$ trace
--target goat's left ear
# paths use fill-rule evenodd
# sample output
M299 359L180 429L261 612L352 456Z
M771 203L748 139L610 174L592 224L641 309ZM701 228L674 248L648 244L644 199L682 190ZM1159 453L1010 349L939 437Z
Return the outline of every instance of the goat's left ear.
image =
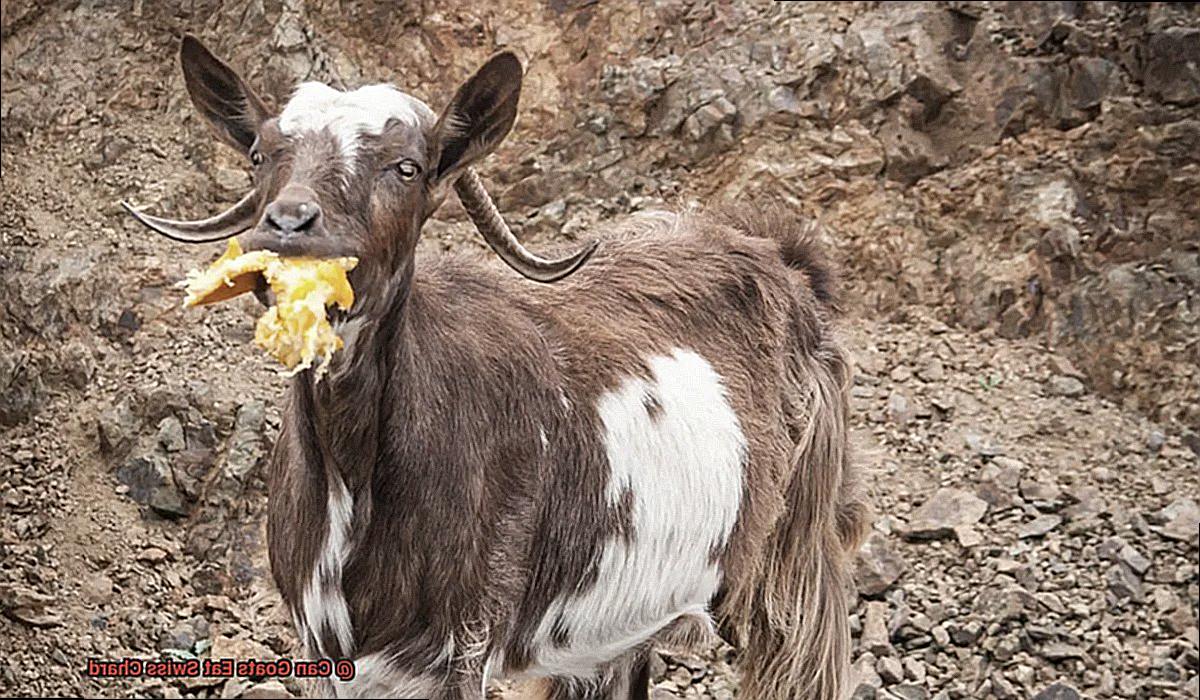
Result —
M436 170L433 179L435 183L447 182L464 168L494 150L510 131L517 114L523 71L520 62L514 54L506 51L496 54L459 88L453 99L440 116L434 131L437 144Z
M213 128L220 139L246 155L256 139L259 126L270 116L263 102L234 69L213 54L195 37L189 34L183 37L180 50L180 59L186 87L195 106Z

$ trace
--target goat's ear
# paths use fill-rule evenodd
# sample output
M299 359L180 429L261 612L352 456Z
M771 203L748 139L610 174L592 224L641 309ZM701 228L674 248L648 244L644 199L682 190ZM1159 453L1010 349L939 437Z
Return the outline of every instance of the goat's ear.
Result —
M221 140L244 154L248 153L257 136L258 127L270 116L264 103L234 70L214 55L193 35L184 35L181 46L180 59L187 89L194 105L214 129Z
M467 166L491 152L508 134L516 118L523 72L520 62L512 52L501 52L494 56L458 89L453 99L440 116L435 129L435 136L438 152L433 182L444 182Z

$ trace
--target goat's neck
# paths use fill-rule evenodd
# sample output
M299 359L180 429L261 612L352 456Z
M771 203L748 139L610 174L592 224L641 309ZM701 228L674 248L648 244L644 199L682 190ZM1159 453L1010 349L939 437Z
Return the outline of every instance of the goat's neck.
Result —
M411 261L383 285L383 293L364 296L361 305L350 318L338 324L337 330L344 342L344 347L336 353L327 374L317 382L311 370L298 376L295 388L301 408L307 415L328 476L338 476L352 493L369 482L377 457L379 440L381 400L391 373L391 359L404 327L404 315L412 282L413 265Z

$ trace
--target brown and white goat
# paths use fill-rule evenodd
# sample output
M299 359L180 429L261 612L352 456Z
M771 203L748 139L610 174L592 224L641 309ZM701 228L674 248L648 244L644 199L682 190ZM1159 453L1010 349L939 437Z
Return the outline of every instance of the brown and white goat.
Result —
M515 120L523 69L511 53L498 53L461 87L440 116L419 100L385 84L343 92L318 83L303 83L278 115L272 114L239 75L188 36L180 56L192 101L226 143L246 154L254 168L255 189L227 213L199 222L175 221L133 213L149 227L181 241L212 241L245 232L244 245L292 255L357 255L354 307L333 319L346 344L320 383L309 370L294 377L269 472L269 552L273 575L308 655L355 659L357 677L324 684L326 694L454 698L480 696L492 679L527 677L552 698L646 697L650 647L694 641L715 627L740 650L743 698L837 698L844 690L848 652L846 563L866 520L846 452L846 361L829 328L835 308L831 276L808 228L793 219L752 210L634 216L576 254L552 261L533 255L517 243L469 166L499 145ZM417 236L452 184L482 235L509 265L537 285L474 253L415 254Z

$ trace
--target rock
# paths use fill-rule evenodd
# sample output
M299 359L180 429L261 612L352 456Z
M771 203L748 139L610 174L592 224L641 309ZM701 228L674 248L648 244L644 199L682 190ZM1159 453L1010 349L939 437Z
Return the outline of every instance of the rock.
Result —
M868 175L874 176L879 173L884 164L883 152L878 143L866 132L856 138L853 145L838 155L830 165L831 171L845 178Z
M883 681L889 685L901 682L904 678L904 669L901 661L893 657L887 656L883 656L877 663L876 670Z
M723 95L719 95L707 103L700 107L684 120L682 127L682 134L687 141L696 144L692 156L693 160L697 161L732 146L735 141L735 129L738 113L737 106Z
M908 523L902 530L902 534L908 539L937 539L952 536L956 527L974 525L987 513L988 504L968 491L952 488L941 488L913 513Z
M855 582L860 593L867 596L874 596L882 594L896 582L907 568L906 563L891 547L886 536L874 530L866 539L856 558L855 569Z
M938 153L929 135L913 129L896 119L892 119L881 127L877 135L884 147L886 162L884 173L887 178L907 185L912 185L922 178L946 167L946 159Z
M176 485L182 495L191 500L196 500L200 497L203 485L216 461L216 453L212 448L201 446L184 449L170 455L171 472Z
M1007 457L1003 455L999 455L992 458L991 462L998 470L997 480L1007 486L1015 488L1020 482L1021 476L1027 468L1026 463L1012 457Z
M158 432L156 438L157 443L168 452L177 452L183 450L185 447L184 433L182 425L178 419L172 416L169 416L162 419L158 425Z
M978 495L994 509L1003 509L1012 506L1015 502L1015 495L1026 465L1018 460L1002 456L996 456L988 463L984 465L979 474L979 490Z
M1017 533L1020 539L1042 537L1060 525L1064 521L1061 516L1052 514L1039 516L1019 527Z
M1106 580L1109 592L1118 600L1129 599L1139 603L1144 601L1145 596L1141 580L1127 566L1118 563L1109 568L1106 574Z
M81 390L85 389L96 371L96 365L90 348L85 344L77 340L69 341L60 351L58 360L59 370L66 382L75 388Z
M50 607L56 602L54 597L39 592L26 586L15 584L0 584L0 610L10 618L30 626L42 628L53 627L63 624L63 617Z
M934 383L942 381L945 376L944 366L941 360L936 357L932 357L923 364L917 371L917 376L924 381L930 383Z
M84 576L80 583L80 594L84 601L97 606L107 605L113 599L113 589L114 585L112 579L103 574L98 573Z
M216 185L227 194L235 194L239 196L243 195L250 187L250 182L245 171L240 169L230 168L218 165L213 169L212 178Z
M1033 619L1041 611L1041 604L1034 595L1019 585L1009 585L1002 588L987 588L974 600L974 607L977 613L986 619L997 622L1005 622L1015 620ZM954 640L961 645L957 637Z
M295 697L285 687L280 681L272 679L249 686L239 697L247 700L254 699L285 699Z
M1098 488L1090 486L1077 486L1067 490L1066 496L1073 503L1064 510L1064 514L1069 518L1076 519L1100 515L1109 512L1108 504L1104 495Z
M143 561L149 563L157 563L166 560L169 555L165 550L159 547L151 546L147 546L135 556L139 561Z
M47 628L60 626L64 622L62 616L56 612L43 609L26 607L15 607L4 610L4 613L13 619L32 627Z
M1084 651L1080 647L1059 642L1052 642L1042 647L1039 652L1041 656L1049 660L1057 662L1069 659L1081 659L1085 656Z
M1067 77L1063 89L1066 107L1077 112L1085 112L1099 108L1102 102L1111 90L1113 83L1113 76L1117 69L1112 62L1100 57L1075 57L1069 64Z
M1060 500L1062 496L1062 491L1055 483L1028 479L1021 479L1019 491L1023 499L1034 504L1052 504Z
M0 426L14 426L31 418L37 413L44 399L45 387L40 375L35 358L29 353L14 349L9 350L0 345Z
M1055 354L1047 355L1047 364L1055 374L1073 377L1083 380L1085 375L1080 371L1076 367L1068 358Z
M918 659L910 656L905 658L903 662L905 677L914 683L920 685L924 685L927 674L925 664Z
M169 519L177 519L187 517L190 512L187 506L183 501L181 495L172 487L164 487L155 490L147 504L156 514Z
M188 512L174 484L170 468L165 457L155 452L132 456L116 471L118 481L128 487L128 497L141 504L146 505L164 517L173 518L186 516Z
M893 391L888 397L887 410L888 419L892 422L898 425L905 425L911 420L913 413L910 403L905 395L897 391Z
M245 478L258 463L264 452L263 442L261 434L265 416L265 407L262 401L252 400L239 407L235 420L234 428L228 442L225 465L225 473L239 482L243 482Z
M874 655L869 652L865 652L855 662L851 670L851 677L849 686L854 689L850 700L873 700L876 696L877 691L883 686L883 681L875 670L876 661Z
M159 639L158 648L161 652L169 649L189 651L194 647L197 641L196 631L190 622L180 622L169 630L163 632Z
M127 495L136 502L144 504L148 503L155 490L163 486L170 477L169 467L165 458L155 452L130 457L115 473L118 481L128 487Z
M223 635L218 635L213 638L210 654L212 658L230 658L268 660L274 659L277 655L264 645L258 642L243 636L239 637L230 637Z
M1152 454L1158 454L1166 443L1166 437L1164 433L1158 430L1153 430L1146 439L1146 449Z
M963 440L965 445L974 452L979 455L986 458L991 458L999 455L1002 451L999 447L992 442L990 438L974 430L968 430L963 433Z
M1185 697L1192 698L1200 697L1200 675L1193 675L1183 687L1183 693Z
M767 110L767 117L772 121L791 126L799 124L799 119L807 115L808 111L797 97L795 89L789 86L775 86L767 90L764 98Z
M1163 496L1171 493L1174 489L1174 485L1164 478L1157 476L1151 476L1151 491L1156 496Z
M887 692L891 693L893 696L902 700L926 700L928 697L928 691L924 688L918 685L912 684L903 684L889 688Z
M1187 542L1196 549L1200 535L1200 508L1194 500L1187 498L1178 498L1156 513L1153 520L1164 524L1154 530L1161 535L1172 540Z
M1046 687L1033 696L1033 700L1081 700L1081 695L1075 688L1068 684L1061 682L1056 682Z
M883 656L889 653L891 648L888 629L888 603L879 601L869 601L866 605L861 642L861 647L877 656Z
M1140 576L1145 574L1151 566L1151 562L1131 545L1125 544L1117 553L1118 560Z
M123 400L102 410L98 418L97 424L99 441L101 450L107 454L118 455L125 453L133 444L140 426L140 422L128 402Z
M1067 376L1054 376L1047 382L1047 390L1051 395L1067 397L1075 397L1082 396L1086 390L1082 382L1078 378Z
M564 199L560 198L543 205L539 210L539 215L551 222L558 224L562 223L566 217L567 205Z
M221 693L220 697L227 700L242 697L242 695L252 684L245 679L236 677L226 680L221 689Z
M966 525L958 525L953 528L954 534L960 545L965 548L970 548L978 546L984 542L983 536L973 527Z
M1147 43L1145 64L1142 71L1142 81L1151 95L1165 102L1185 106L1200 103L1200 29L1193 27L1172 27L1152 35Z
M215 426L197 411L192 410L189 414L188 418L185 422L185 436L187 445L192 449L202 448L215 449L217 445L217 439Z
M900 609L897 615L893 617L891 624L893 638L907 641L926 634L932 629L932 622L925 613L911 611L906 607Z

